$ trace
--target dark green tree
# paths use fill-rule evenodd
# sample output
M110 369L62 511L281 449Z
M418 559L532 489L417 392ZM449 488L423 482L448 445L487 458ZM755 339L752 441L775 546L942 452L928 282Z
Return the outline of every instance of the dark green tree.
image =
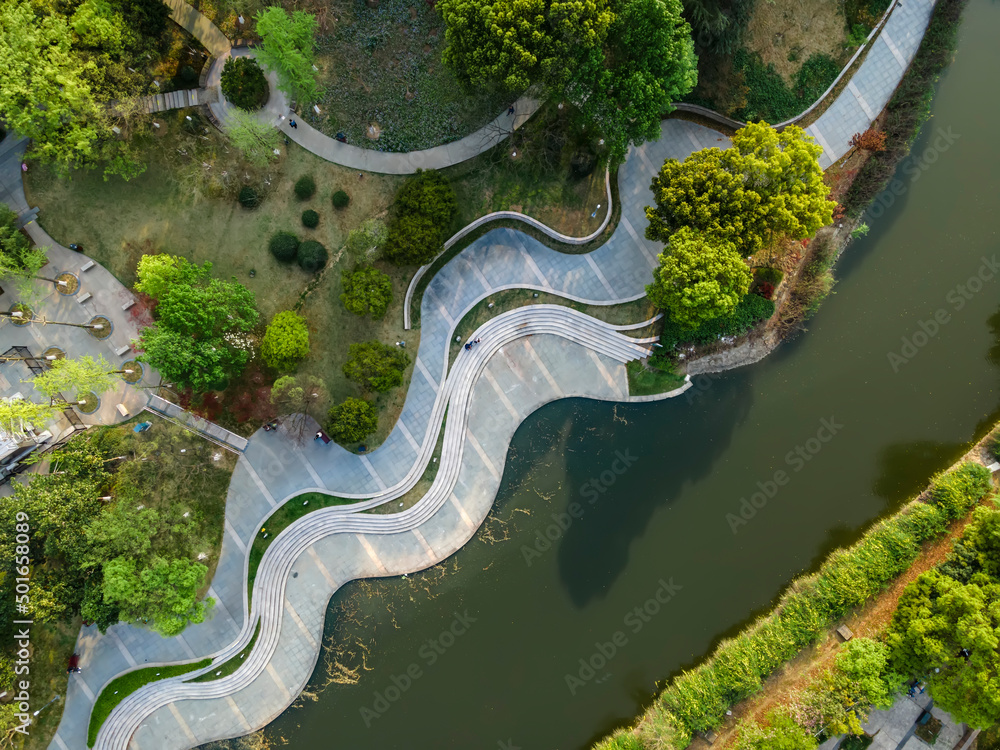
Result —
M440 252L448 236L457 211L457 200L453 189L448 181L436 171L419 171L405 182L398 192L393 205L394 216L390 222L384 251L387 258L397 265L426 263Z
M382 319L392 301L392 283L388 275L372 267L364 267L355 271L343 274L342 281L344 292L340 295L340 299L348 310L356 315L363 316L370 313L374 319Z
M251 57L231 57L226 61L221 74L220 84L223 95L234 105L248 112L256 111L266 103L269 95L269 91L267 81L262 70L255 59Z
M359 442L377 429L378 421L376 411L370 402L366 400L352 397L348 397L344 401L330 409L328 416L328 423L327 430L331 437L339 444L349 444Z
M348 379L358 383L367 391L385 392L401 384L404 372L410 361L408 355L399 348L383 344L377 341L350 344L349 357L343 366L343 373Z

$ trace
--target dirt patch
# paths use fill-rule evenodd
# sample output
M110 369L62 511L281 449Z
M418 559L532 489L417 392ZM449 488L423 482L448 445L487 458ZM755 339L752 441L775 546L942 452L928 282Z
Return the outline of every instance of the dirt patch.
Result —
M760 2L755 5L755 10L744 36L744 45L749 51L759 53L765 65L771 63L788 84L804 61L814 54L825 54L839 60L845 51L846 33L846 23L841 4L814 0L775 0L771 2Z

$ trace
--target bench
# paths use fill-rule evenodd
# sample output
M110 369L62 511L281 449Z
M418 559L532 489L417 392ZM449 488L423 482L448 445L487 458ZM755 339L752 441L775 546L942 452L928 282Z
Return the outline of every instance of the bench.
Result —
M119 348L115 350L116 356L122 356L126 354L130 351L131 347L128 345Z
M127 311L128 310L136 304L135 300L133 299L120 306L123 311Z
M90 260L81 267L81 272L85 272L89 270L95 266L95 261Z
M78 303L82 305L93 297L90 293L86 293L81 296L77 298Z
M124 404L119 403L116 407L121 416L126 418L130 416L128 409L126 408Z

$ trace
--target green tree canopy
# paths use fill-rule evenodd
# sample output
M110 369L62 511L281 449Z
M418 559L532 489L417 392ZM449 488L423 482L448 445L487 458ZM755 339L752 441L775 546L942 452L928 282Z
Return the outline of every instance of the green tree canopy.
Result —
M676 323L687 328L695 328L708 321L731 313L748 291L752 278L750 271L732 243L709 237L686 227L672 234L669 245L659 257L660 265L653 273L654 281L645 288L650 301L659 308L667 311Z
M818 746L817 740L801 727L787 714L778 712L771 712L762 726L752 719L746 719L740 722L735 745L738 750L815 750Z
M734 243L741 254L748 255L764 247L784 234L801 240L831 220L835 203L826 199L830 189L823 183L818 161L821 150L800 128L791 126L778 135L765 123L747 125L733 137L734 147L723 151L717 148L705 149L691 154L683 163L669 158L651 184L656 207L645 207L649 224L645 233L649 239L668 242L672 233L683 227L689 227Z
M103 594L104 600L118 606L122 619L149 624L166 638L178 635L188 623L201 623L214 604L211 598L198 602L197 591L205 582L208 567L192 560L154 558L146 566L128 557L118 557L104 564Z
M680 0L629 0L619 6L603 47L591 47L572 71L566 90L567 97L576 104L584 118L593 124L606 140L612 158L623 159L630 144L639 145L645 141L659 139L662 116L672 111L671 103L680 99L694 88L697 82L697 64L690 27L683 17Z
M397 265L426 263L441 251L457 212L457 200L453 189L448 181L436 171L419 170L416 174L408 179L399 189L393 205L394 215L390 222L385 248L386 257Z
M89 356L83 356L75 359L65 358L51 362L49 369L31 380L35 389L50 399L54 399L64 391L72 392L77 394L91 392L99 394L112 389L116 383L116 377L111 371L110 364L99 354L96 360Z
M387 240L388 232L384 223L377 219L368 219L359 227L349 233L346 242L346 249L355 264L364 265L377 259L381 247Z
M348 310L356 315L363 316L370 313L374 319L382 319L392 301L392 286L390 276L372 267L364 267L352 272L343 274L342 281L344 292L340 295L340 299Z
M330 409L328 416L328 423L327 430L332 438L339 444L347 444L359 442L377 429L378 421L376 411L370 402L366 400L352 397L348 397L344 401Z
M969 583L953 580L936 569L922 574L904 590L887 634L894 667L903 673L924 678L936 704L960 722L984 729L1000 721L1000 626L1000 584L982 574Z
M230 112L224 127L227 135L233 144L250 164L259 167L265 166L279 156L275 153L281 141L281 133L269 123L260 120L256 115L235 107Z
M0 402L0 426L8 435L21 436L26 435L27 424L37 428L44 425L55 415L56 410L53 406L46 404L38 404L24 399L2 398Z
M281 371L293 370L300 361L309 355L309 335L306 319L292 311L283 311L276 314L266 329L261 348L262 357L269 366Z
M314 35L317 23L313 15L300 11L289 13L279 6L273 5L261 11L255 16L257 31L262 40L262 45L257 48L257 55L264 66L277 72L279 79L279 87L291 97L301 103L313 101L317 96L316 74L313 69L314 53Z
M349 357L343 366L343 373L348 379L358 383L368 391L384 392L401 384L403 373L410 361L408 355L399 348L376 341L350 344Z
M22 297L31 296L30 288L32 281L47 261L45 253L41 248L33 247L28 237L18 229L18 215L4 204L0 204L0 279L10 279L15 282Z
M138 291L159 300L176 284L191 284L209 276L211 266L200 267L191 263L182 257L168 254L153 254L140 257L137 268L138 280L133 287Z

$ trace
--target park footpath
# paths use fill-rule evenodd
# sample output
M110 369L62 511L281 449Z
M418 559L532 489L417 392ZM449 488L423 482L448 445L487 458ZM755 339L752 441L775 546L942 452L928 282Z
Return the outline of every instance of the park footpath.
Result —
M510 436L524 417L547 400L575 395L627 400L623 361L638 353L602 353L571 337L585 326L578 320L566 331L565 312L524 309L523 318L500 349L460 354L455 366L489 354L479 372L465 372L460 382L448 377L447 353L456 324L475 303L502 289L528 287L596 304L611 304L641 297L661 246L644 239L644 206L652 203L648 184L665 158L683 158L702 147L729 147L728 139L709 129L677 119L663 122L659 141L634 149L618 174L623 217L609 243L586 255L562 255L513 230L494 230L470 245L431 279L421 303L421 343L401 418L385 443L371 454L359 456L314 442L299 446L279 434L256 434L237 466L229 491L222 556L209 594L218 601L215 618L168 640L129 625L117 625L103 638L92 628L81 633L82 674L72 677L65 712L53 748L81 748L93 699L111 678L134 667L218 655L219 663L247 643L258 620L250 617L245 587L247 552L267 516L286 499L310 489L370 500L315 512L280 534L265 557L255 583L254 610L260 612L262 635L246 664L226 679L187 685L179 679L150 684L124 701L106 722L97 747L188 748L218 738L243 734L266 723L292 702L317 662L328 595L348 580L424 569L456 551L474 532L493 502ZM823 158L827 165L848 151L850 135L864 130L881 110L917 48L932 7L930 0L910 0L897 8L851 84L809 129L828 153ZM450 408L440 480L417 506L395 516L364 516L359 511L399 496L418 479L432 452L445 406L452 395L459 401ZM623 343L595 328L590 343L609 352ZM535 316L551 318L552 333L542 326L529 338ZM282 121L282 129L291 137L307 132ZM390 154L404 170L406 155ZM453 487L442 501L436 487ZM443 476L445 462L454 467L454 476ZM508 319L500 315L489 324L499 325Z

